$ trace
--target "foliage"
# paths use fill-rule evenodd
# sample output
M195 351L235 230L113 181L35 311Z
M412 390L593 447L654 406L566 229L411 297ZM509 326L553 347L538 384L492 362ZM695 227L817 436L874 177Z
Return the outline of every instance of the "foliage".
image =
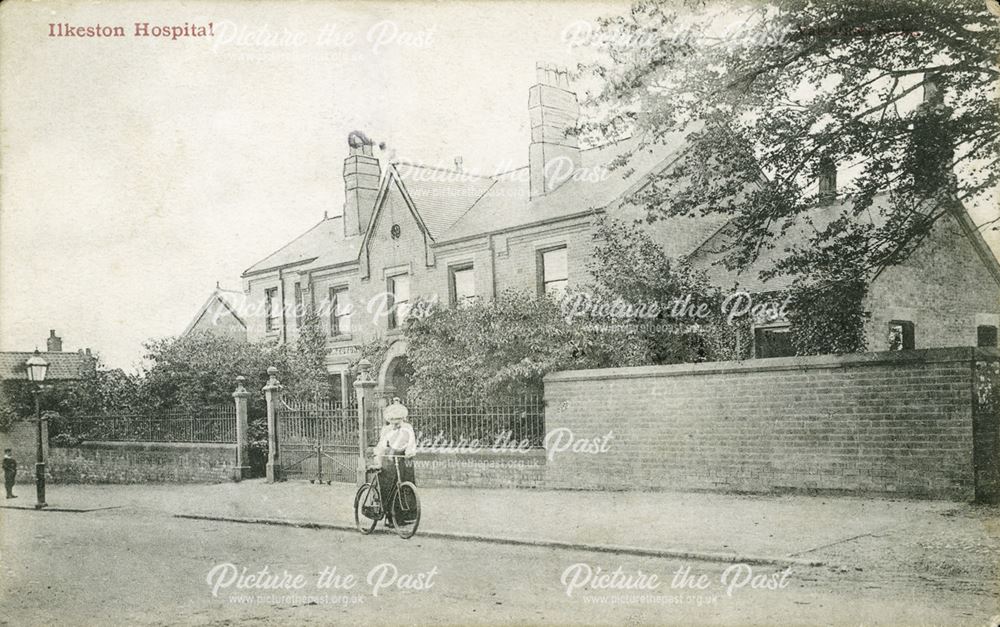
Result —
M286 347L268 343L248 343L229 337L202 332L186 336L153 341L146 344L146 359L152 364L142 372L143 383L139 399L141 405L150 409L181 407L194 409L206 406L231 403L237 375L246 377L245 387L249 390L260 390L268 380L267 369L272 366L279 368L278 378L286 385L294 385L296 381ZM251 416L262 416L265 408L260 394L255 394L251 396Z
M267 453L266 402L260 391L268 381L267 368L278 367L278 380L292 393L315 389L315 368L298 370L301 364L309 362L307 342L290 348L270 343L246 343L233 338L203 332L181 337L154 341L147 344L147 359L152 363L142 374L142 385L139 404L146 409L179 407L190 408L232 403L237 376L246 377L245 388L252 392L248 400L248 438L250 442L250 465L259 472L263 467Z
M248 424L249 455L248 463L255 476L263 476L266 465L269 445L268 444L267 425L266 416L257 417L249 419Z
M34 384L26 380L9 379L0 382L0 414L6 413L9 422L33 417L35 408ZM75 406L75 386L77 382L60 381L44 384L39 394L39 406L43 411L50 410L62 412L71 412Z
M86 370L81 379L69 387L64 410L75 413L101 413L124 407L134 407L139 403L142 381L139 377L126 373L120 369L105 369L98 359L94 368Z
M360 371L358 366L362 360L368 360L371 365L370 373L375 377L381 368L390 345L390 343L379 335L375 335L360 345L358 357L349 366L349 370L352 376L356 378Z
M302 314L298 337L289 355L289 366L294 377L283 383L288 393L300 397L314 397L323 395L328 391L329 375L326 366L326 339L319 316L314 307L306 306Z
M74 436L68 433L60 433L51 438L50 444L54 446L63 447L69 447L78 446L83 440L82 438Z
M863 279L829 280L808 285L794 286L790 293L790 308L788 317L791 324L791 339L798 355L837 354L864 352L867 348L865 326L868 316L864 304L867 293L867 282Z
M552 371L579 368L607 367L625 365L634 339L616 331L603 332L588 325L567 321L559 304L551 298L538 298L516 290L506 290L493 300L477 301L463 307L451 308L429 305L424 316L411 318L404 329L408 340L408 360L414 371L414 383L410 390L411 397L423 399L466 397L484 400L540 391L543 376Z
M39 406L44 411L52 411L64 414L97 413L123 407L134 407L138 401L141 382L139 378L128 374L119 369L104 369L99 356L95 355L80 372L80 378L72 381L59 380L46 382L41 388L39 395ZM0 383L0 423L26 418L34 415L36 386L29 381L21 379L8 379Z
M0 432L7 432L15 421L21 419L12 403L8 399L7 395L0 389Z
M602 140L632 134L642 137L638 151L651 143L675 141L679 131L689 136L675 163L630 199L655 219L677 216L723 214L731 219L724 260L731 267L746 267L792 228L799 237L771 270L820 282L849 266L848 274L871 277L904 259L923 241L933 224L959 202L976 202L996 186L999 177L1000 125L995 99L1000 28L982 0L848 0L834 4L803 0L772 0L759 4L639 1L623 16L602 20L599 32L584 43L600 42L598 57L580 67L603 78L603 90L590 100L595 120L580 131ZM843 206L818 210L817 173L828 163L851 167L853 176Z
M98 411L95 407L117 395L124 395L135 390L134 381L119 370L109 371L101 369L99 357L95 356L88 366L81 369L80 379L72 381L58 380L46 382L40 389L38 395L39 407L44 412L75 413L85 411ZM35 409L35 384L25 379L8 379L0 382L0 431L6 431L13 422L33 417Z
M704 273L696 271L685 263L670 258L642 226L604 218L598 221L591 272L594 278L593 294L597 302L616 302L638 305L657 303L660 313L651 319L633 318L623 321L632 327L630 334L643 348L640 353L629 356L628 361L633 365L742 359L749 356L749 317L743 316L729 320L723 307L725 296L722 291L709 283ZM690 310L702 307L702 314L694 315Z

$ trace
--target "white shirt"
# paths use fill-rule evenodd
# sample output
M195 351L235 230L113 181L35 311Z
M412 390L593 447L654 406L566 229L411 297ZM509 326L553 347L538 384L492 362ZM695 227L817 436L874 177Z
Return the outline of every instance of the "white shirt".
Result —
M402 450L405 457L413 457L416 453L416 441L414 432L411 425L407 423L401 423L398 428L391 425L387 425L381 430L378 442L374 449L374 453L377 458L390 454L391 450L398 451Z

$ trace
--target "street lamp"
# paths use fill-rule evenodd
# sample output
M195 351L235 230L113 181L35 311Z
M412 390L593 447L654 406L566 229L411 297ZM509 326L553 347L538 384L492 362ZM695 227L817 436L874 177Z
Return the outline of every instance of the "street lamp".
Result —
M33 355L25 362L29 380L35 384L33 391L35 403L35 418L37 429L36 461L35 468L37 501L35 505L36 510L46 507L45 496L45 466L43 448L43 441L42 418L40 412L40 400L41 386L45 379L49 363L42 358L37 348Z

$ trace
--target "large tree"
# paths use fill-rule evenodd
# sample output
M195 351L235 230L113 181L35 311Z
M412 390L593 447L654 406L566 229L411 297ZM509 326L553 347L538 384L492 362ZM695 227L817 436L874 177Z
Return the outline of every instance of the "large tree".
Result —
M630 200L647 209L650 218L721 213L731 216L731 235L724 249L726 265L744 268L777 242L788 249L770 270L812 280L867 280L908 257L950 207L984 200L996 186L1000 123L996 101L998 22L982 0L849 0L843 1L771 0L760 4L637 1L626 15L602 20L597 32L575 37L577 43L596 45L599 55L580 69L600 75L603 87L590 95L594 116L582 132L609 139L628 133L643 135L644 143L665 141L674 132L688 132L686 148L676 163ZM843 212L818 215L816 177L830 163L852 176ZM789 228L801 229L795 238L780 239Z

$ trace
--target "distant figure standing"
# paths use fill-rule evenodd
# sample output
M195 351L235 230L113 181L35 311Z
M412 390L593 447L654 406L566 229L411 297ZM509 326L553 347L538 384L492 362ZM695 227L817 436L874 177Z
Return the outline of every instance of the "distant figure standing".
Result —
M6 493L6 499L17 498L12 492L17 472L17 463L12 454L12 449L4 448L3 467Z

